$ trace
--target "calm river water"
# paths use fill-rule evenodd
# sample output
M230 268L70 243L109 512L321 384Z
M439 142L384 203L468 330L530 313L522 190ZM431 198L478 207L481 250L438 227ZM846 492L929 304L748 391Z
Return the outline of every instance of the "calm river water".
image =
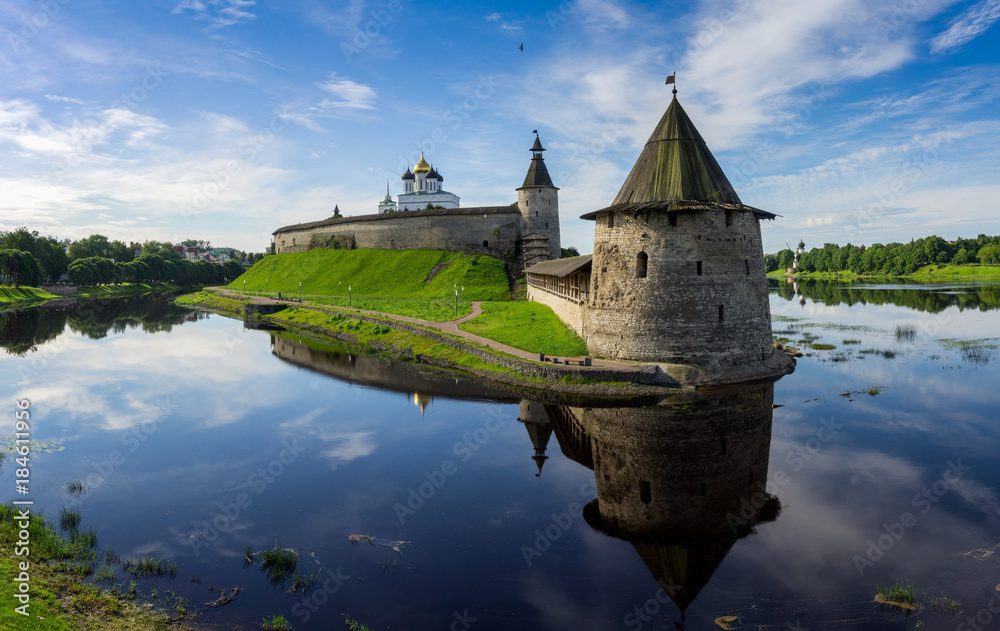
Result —
M223 629L254 627L264 616L281 614L298 629L341 628L345 614L378 629L666 629L757 628L780 629L956 629L970 617L984 628L1000 628L1000 378L1000 285L794 285L771 281L775 335L807 352L792 375L768 384L633 407L607 407L595 402L558 405L404 363L397 363L282 333L244 330L241 321L184 310L156 296L0 315L3 400L31 399L32 437L43 450L33 460L31 498L51 517L73 502L100 540L123 555L172 559L179 567L177 578L139 581L140 593L173 591L197 605L217 597L216 588L242 587L241 596L221 609L204 609L200 622ZM272 584L258 566L243 567L246 546L299 550L298 574L319 576L311 592L289 594L290 582ZM915 585L919 607L909 612L873 602L878 584L898 580ZM0 500L16 499L12 461L0 469ZM90 487L82 496L67 496L64 484L81 479Z

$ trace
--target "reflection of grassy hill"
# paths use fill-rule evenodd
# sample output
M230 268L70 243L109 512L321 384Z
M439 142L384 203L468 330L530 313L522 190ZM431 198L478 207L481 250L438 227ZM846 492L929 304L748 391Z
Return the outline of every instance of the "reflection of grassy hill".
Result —
M246 290L259 291L269 291L298 292L301 281L303 294L337 295L339 282L345 295L350 284L354 295L367 296L430 298L452 298L454 285L465 286L465 300L509 300L509 287L504 263L492 257L479 255L467 255L437 250L412 250L404 251L373 249L347 250L314 249L304 252L267 256L228 286L233 289L242 289L246 280ZM437 267L437 274L427 282Z

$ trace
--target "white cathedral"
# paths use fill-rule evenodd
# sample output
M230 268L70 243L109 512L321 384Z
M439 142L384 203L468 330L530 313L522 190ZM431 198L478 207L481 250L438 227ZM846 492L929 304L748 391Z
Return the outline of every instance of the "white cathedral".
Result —
M421 158L411 172L409 168L402 177L404 185L404 192L397 196L398 202L393 201L387 186L386 197L378 204L379 213L400 211L421 210L427 208L428 204L445 208L458 208L460 199L457 195L446 191L441 188L443 178L425 159L421 153Z

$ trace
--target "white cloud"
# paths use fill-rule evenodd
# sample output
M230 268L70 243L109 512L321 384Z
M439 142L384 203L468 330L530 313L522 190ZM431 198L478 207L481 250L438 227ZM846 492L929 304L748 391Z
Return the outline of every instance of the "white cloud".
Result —
M377 97L377 92L370 86L358 83L352 80L338 77L337 73L331 73L328 79L323 83L319 87L330 94L333 98L326 98L315 107L321 110L362 110L373 109L373 103Z
M58 102L67 102L74 103L80 105L85 105L86 103L80 99L52 94L46 94L45 97L47 99Z
M931 41L931 53L947 53L955 51L968 42L982 34L994 24L1000 17L1000 0L982 0L954 19L946 30L935 37Z
M498 13L492 13L492 14L485 16L485 19L489 21L498 21L501 17L502 16Z
M171 12L179 14L191 9L197 19L210 21L212 28L219 28L249 21L255 19L256 15L246 10L256 4L255 0L182 0Z

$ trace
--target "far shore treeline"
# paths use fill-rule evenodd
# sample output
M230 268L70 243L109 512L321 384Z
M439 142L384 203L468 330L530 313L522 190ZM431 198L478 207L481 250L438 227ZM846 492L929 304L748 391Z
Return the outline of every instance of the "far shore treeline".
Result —
M244 267L240 261L255 262L264 257L262 253L250 254L234 250L235 260L219 263L204 260L196 261L187 260L171 243L147 241L142 244L140 257L135 256L136 246L119 241L113 241L102 235L95 234L75 242L43 235L24 227L15 230L0 232L0 285L36 287L45 282L55 282L67 275L74 284L86 286L154 282L185 284L205 284L231 281L243 273ZM181 244L208 248L208 242L189 240Z
M827 243L821 248L814 248L800 255L798 272L850 272L860 275L884 275L901 276L913 273L925 266L935 264L946 264L961 265L972 263L991 265L1000 264L1000 236L989 236L982 234L973 239L959 238L951 242L937 236L931 236L904 243L874 244L870 246L839 245ZM765 265L767 272L793 268L794 252L787 248L775 254L765 255Z

